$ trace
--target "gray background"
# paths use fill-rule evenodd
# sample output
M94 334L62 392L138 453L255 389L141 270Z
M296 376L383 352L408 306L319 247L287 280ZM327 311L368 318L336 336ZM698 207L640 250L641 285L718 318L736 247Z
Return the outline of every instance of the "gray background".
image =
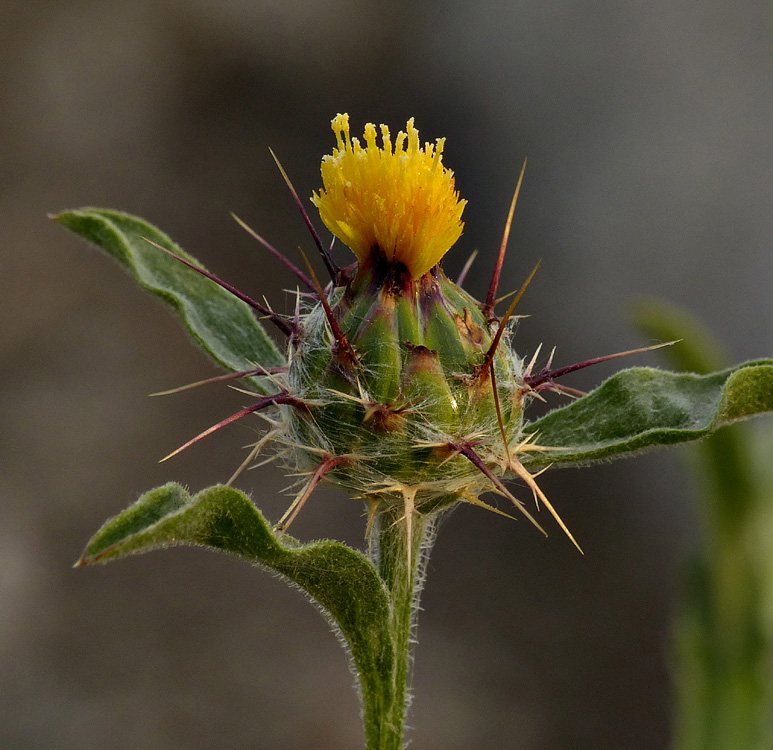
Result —
M141 294L115 265L45 218L46 212L87 204L119 207L155 222L220 275L285 310L292 280L229 219L232 209L288 253L311 244L267 151L273 147L305 197L319 185L318 161L334 144L328 121L347 110L357 131L368 119L398 128L413 114L423 137L447 136L446 159L468 204L465 233L445 264L454 273L474 247L482 250L467 286L483 296L516 175L525 156L530 159L502 287L516 288L539 257L544 263L522 306L519 352L557 344L557 365L644 343L626 321L626 305L637 295L656 295L692 309L725 341L735 361L772 354L771 17L768 2L400 2L246 0L146 2L9 0L0 23L0 746L4 748L358 748L362 732L345 657L319 615L284 584L227 557L185 548L91 570L70 570L90 534L145 489L173 478L196 488L225 479L240 461L255 424L236 425L165 465L156 459L244 403L224 386L150 401L145 394L216 373L159 304ZM624 463L547 474L542 484L587 553L581 558L555 527L546 541L527 525L463 507L444 522L432 561L419 631L412 747L422 750L664 748L669 739L668 631L681 560L698 536L692 492L679 449ZM304 540L329 535L360 545L364 524L359 505L334 493L319 492L294 528ZM271 519L284 510L283 478L270 468L241 479ZM587 389L615 370L612 365L576 375L570 384Z

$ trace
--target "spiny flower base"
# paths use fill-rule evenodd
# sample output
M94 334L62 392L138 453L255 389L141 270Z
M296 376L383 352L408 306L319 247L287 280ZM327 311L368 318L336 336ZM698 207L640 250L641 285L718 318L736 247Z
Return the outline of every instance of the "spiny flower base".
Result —
M380 509L401 507L409 528L415 514L431 514L460 501L497 511L479 498L490 491L509 498L520 512L541 529L527 509L502 483L506 473L519 476L566 529L518 456L542 449L522 434L524 403L542 387L554 387L545 373L535 377L509 346L508 322L513 305L504 320L486 320L480 303L446 277L439 265L417 280L395 265L375 260L342 286L323 291L311 270L316 301L303 315L298 311L293 321L281 320L281 329L289 328L288 368L256 369L242 375L269 374L278 392L262 398L186 443L176 453L221 427L257 411L271 424L268 433L256 444L242 468L255 460L260 452L273 450L285 467L301 478L298 494L277 526L286 531L320 482L336 486L369 504L369 529Z

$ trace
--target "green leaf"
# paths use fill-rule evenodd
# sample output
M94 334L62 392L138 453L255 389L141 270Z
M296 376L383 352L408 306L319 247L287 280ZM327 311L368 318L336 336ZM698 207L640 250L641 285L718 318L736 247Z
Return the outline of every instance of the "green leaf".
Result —
M671 373L649 368L634 368L617 373L589 394L566 406L553 411L526 427L528 433L536 433L535 443L552 449L529 459L529 465L579 463L625 456L649 448L699 439L734 421L773 410L773 360L760 360L708 375Z
M365 556L341 543L330 540L302 544L287 535L277 538L266 520L245 494L231 487L217 486L206 489L193 496L177 483L170 483L146 493L133 505L106 523L89 542L77 565L100 563L159 548L178 545L198 545L230 553L279 574L306 592L338 626L350 648L360 679L364 703L371 714L383 715L382 705L392 699L395 665L395 649L390 627L390 597L374 566Z
M62 212L53 219L93 243L124 266L141 286L175 308L183 325L197 344L221 366L233 372L254 369L255 365L273 367L285 364L284 358L254 315L250 307L210 280L150 244L146 238L203 268L197 260L179 248L165 234L141 219L121 212L92 208ZM250 378L251 383L261 392L272 392L276 390L266 378Z

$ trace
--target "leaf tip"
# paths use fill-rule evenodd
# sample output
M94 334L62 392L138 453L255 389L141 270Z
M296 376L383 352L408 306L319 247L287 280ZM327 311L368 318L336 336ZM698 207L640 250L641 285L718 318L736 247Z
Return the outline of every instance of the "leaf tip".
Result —
M60 212L54 213L50 212L46 214L47 218L63 226L68 227L68 221L72 216L73 212L65 210Z
M72 229L73 222L77 221L79 217L78 216L79 210L65 210L57 213L47 213L46 217L51 220L68 229Z

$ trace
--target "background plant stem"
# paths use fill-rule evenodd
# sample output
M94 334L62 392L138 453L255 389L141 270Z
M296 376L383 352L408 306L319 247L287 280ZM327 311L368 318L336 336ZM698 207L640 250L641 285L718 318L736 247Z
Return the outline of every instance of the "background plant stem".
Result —
M770 505L771 487L761 481L755 466L752 425L733 425L710 436L692 449L689 457L699 491L698 513L703 532L702 546L694 551L685 566L683 588L676 615L673 646L675 690L674 750L766 750L773 745L770 716L771 692L768 672L773 646L764 615L771 593L765 588L758 540L768 537L757 527L767 522L764 509ZM703 326L682 310L654 301L641 304L636 311L636 324L650 336L667 340L684 339L663 353L676 368L703 374L725 366L727 359L718 344Z

